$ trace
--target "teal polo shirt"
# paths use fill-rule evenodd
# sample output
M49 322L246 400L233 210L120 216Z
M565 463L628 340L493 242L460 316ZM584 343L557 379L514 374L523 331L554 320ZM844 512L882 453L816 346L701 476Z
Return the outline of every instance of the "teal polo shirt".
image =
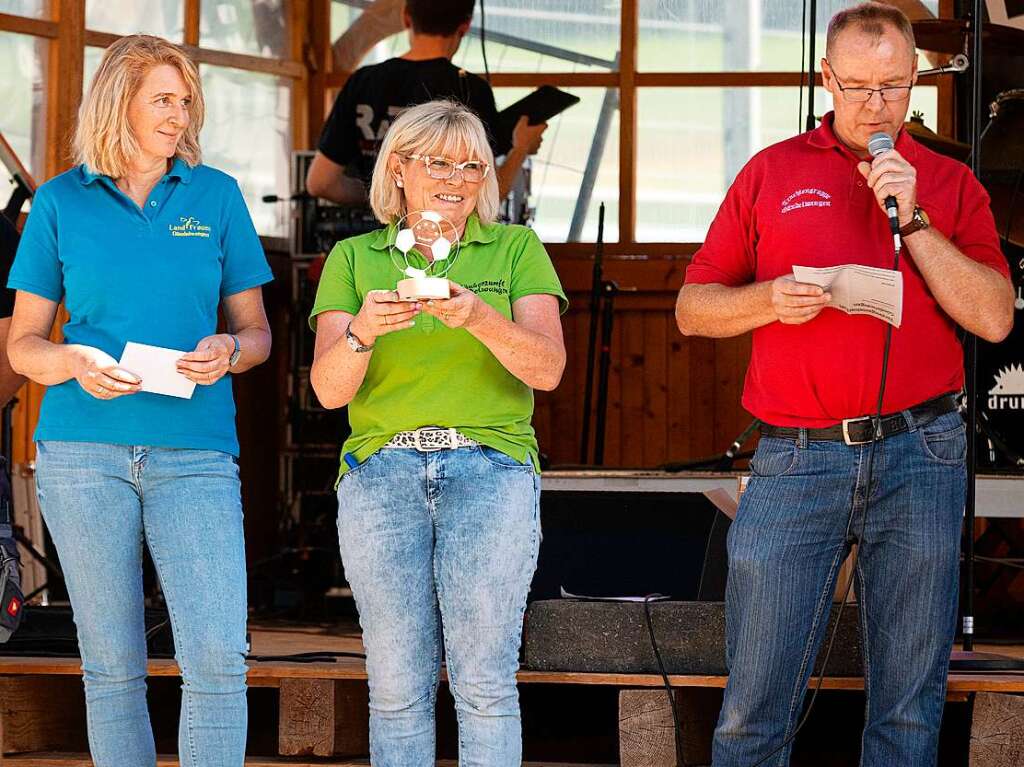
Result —
M110 177L94 174L84 166L75 167L38 187L8 281L8 287L58 302L63 300L70 317L63 329L65 343L98 347L118 361L128 341L190 351L200 339L217 332L218 307L225 297L271 281L272 275L240 190L233 178L205 165L190 167L179 158L155 187L142 208L118 189ZM238 455L231 377L227 375L211 386L197 385L191 400L143 392L110 400L99 400L86 393L75 379L47 388L34 439L211 449Z

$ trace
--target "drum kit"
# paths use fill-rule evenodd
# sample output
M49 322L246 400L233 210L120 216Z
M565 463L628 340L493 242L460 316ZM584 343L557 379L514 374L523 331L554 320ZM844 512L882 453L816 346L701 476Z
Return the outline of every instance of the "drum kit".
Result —
M1009 263L1015 297L1013 330L1007 339L997 344L978 342L977 403L980 434L977 453L979 469L1024 471L1024 87L1011 87L997 93L990 103L987 122L980 139L981 180L989 194L1002 249ZM913 26L918 48L937 56L962 56L968 53L973 30L969 20L935 19L915 22ZM1024 86L1024 68L1019 60L1024 56L1024 30L996 24L985 24L982 28L986 73L996 69L988 59L1015 62L1005 74L1021 79L1015 85ZM954 138L940 135L926 127L921 116L916 112L904 126L918 142L939 153L966 163L970 160L971 146Z

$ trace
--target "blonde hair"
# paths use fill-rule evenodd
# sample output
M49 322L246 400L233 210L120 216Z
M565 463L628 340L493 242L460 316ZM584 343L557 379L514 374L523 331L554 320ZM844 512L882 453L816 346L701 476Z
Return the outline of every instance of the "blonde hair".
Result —
M75 161L86 165L92 172L120 179L127 171L131 162L141 151L128 119L128 107L149 70L160 65L169 65L176 68L187 85L191 98L189 109L190 121L177 146L176 155L190 166L197 166L201 161L199 138L205 115L205 106L197 67L179 47L159 37L139 34L120 38L107 49L80 108L73 143Z
M407 214L404 193L397 186L388 166L389 157L395 153L404 159L410 154L423 154L448 156L461 149L468 152L469 158L486 162L491 168L482 182L476 205L477 215L484 224L495 222L500 201L494 158L484 127L478 116L461 103L449 100L435 100L412 107L402 112L392 124L385 136L375 163L369 195L370 206L381 224L390 224Z

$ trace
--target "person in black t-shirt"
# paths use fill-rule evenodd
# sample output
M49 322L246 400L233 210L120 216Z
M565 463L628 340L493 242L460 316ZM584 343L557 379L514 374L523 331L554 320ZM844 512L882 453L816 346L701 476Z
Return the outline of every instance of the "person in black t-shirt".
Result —
M484 79L452 65L451 60L470 26L475 0L407 0L404 12L404 24L410 31L410 50L401 57L361 68L352 74L337 99L322 132L317 152L307 174L306 184L308 193L339 203L355 204L364 203L379 146L394 117L405 108L431 100L445 98L457 100L476 112L487 129L495 156L505 155L505 161L496 169L501 197L508 193L524 160L538 150L546 124L530 125L525 117L521 118L511 136L501 135L493 93Z
M25 381L25 378L11 370L6 351L6 342L13 312L15 291L11 290L6 287L8 273L13 262L19 239L17 230L12 222L0 212L0 277L2 281L0 285L0 407L4 406L14 395Z
M0 582L3 586L0 590L0 643L5 642L18 627L21 617L22 596L20 589L19 556L11 524L12 500L7 472L3 464L7 457L0 455ZM19 238L16 227L0 212L0 275L3 281L0 285L0 407L5 406L24 382L24 378L11 369L6 350L8 333L14 304L14 292L6 287L7 276L14 258Z

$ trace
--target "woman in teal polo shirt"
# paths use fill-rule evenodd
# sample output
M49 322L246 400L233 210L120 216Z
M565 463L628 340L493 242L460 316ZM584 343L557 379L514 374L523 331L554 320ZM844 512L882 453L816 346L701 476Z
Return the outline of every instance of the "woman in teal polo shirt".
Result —
M317 334L311 381L322 404L332 409L347 404L353 434L344 445L339 488L339 534L343 563L359 609L370 685L371 763L388 767L430 765L435 759L434 712L443 637L449 680L459 720L460 763L498 767L521 764L521 732L516 681L523 612L536 563L540 536L538 450L532 425L533 389L554 389L566 364L559 313L567 304L556 273L538 237L528 228L493 223L499 202L492 156L481 121L463 105L439 100L410 108L395 120L382 143L369 194L374 213L388 228L338 243L326 262L310 320ZM429 209L451 222L460 238L448 259L452 298L430 302L400 301L394 289L405 265L396 243L398 222L414 227ZM407 254L413 268L427 269L432 250L422 244Z
M138 35L119 39L106 52L82 106L74 144L80 165L39 187L8 281L17 294L8 350L14 369L47 387L37 429L37 488L42 512L60 557L76 621L83 664L91 755L96 767L151 766L157 762L146 702L146 645L143 619L142 544L149 546L169 610L183 683L179 758L182 765L242 767L246 740L246 577L233 402L229 373L240 373L266 360L271 339L259 286L273 279L237 184L225 174L200 164L199 136L205 111L197 69L181 50L160 38ZM117 363L128 341L178 351L164 373L196 384L190 399L150 392L154 384ZM69 313L62 344L48 339L61 300ZM218 308L224 311L230 333L217 333Z

